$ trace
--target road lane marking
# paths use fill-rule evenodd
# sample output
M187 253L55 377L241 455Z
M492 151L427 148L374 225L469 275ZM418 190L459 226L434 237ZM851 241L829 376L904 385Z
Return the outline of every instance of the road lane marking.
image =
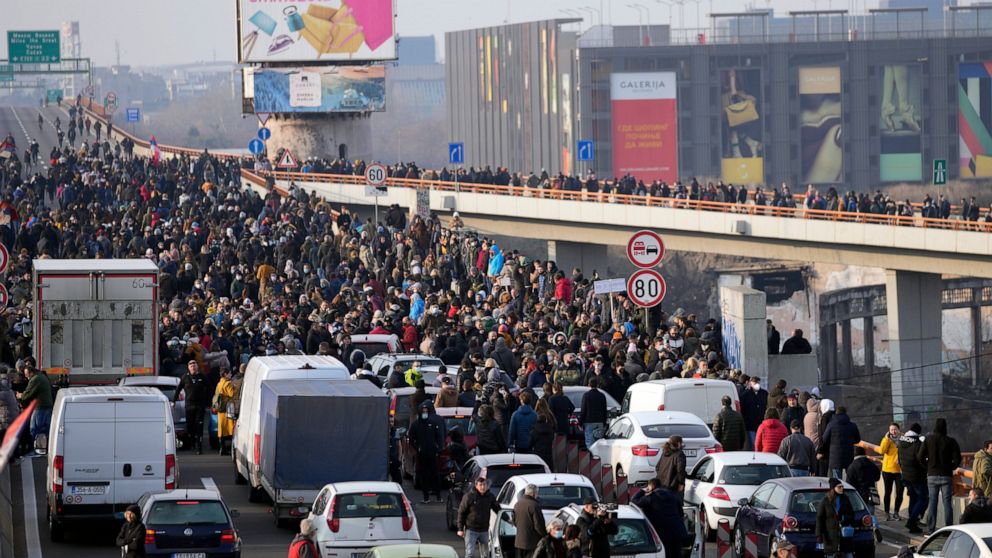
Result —
M205 489L214 491L220 494L220 491L212 477L205 477L200 479Z
M32 138L29 134L25 126L21 120L14 107L10 107L11 111L14 116L16 121L22 130L22 132L27 140L29 146ZM42 169L48 169L47 165L38 161ZM41 155L39 152L39 159Z
M27 558L41 558L42 554L39 535L38 518L33 467L33 460L29 459L21 460L22 487L24 506L25 538L27 553Z

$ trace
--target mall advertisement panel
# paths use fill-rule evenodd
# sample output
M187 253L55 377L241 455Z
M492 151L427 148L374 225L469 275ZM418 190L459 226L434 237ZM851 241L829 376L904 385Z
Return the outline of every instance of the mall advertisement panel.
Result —
M841 88L841 71L839 67L807 67L799 68L799 82L801 139L801 174L803 182L816 184L841 182L843 172L843 150Z
M673 184L678 178L677 80L675 72L655 72L651 73L611 73L611 97L613 174L619 177L629 174L643 181L663 180Z
M722 159L721 164L723 181L738 184L764 183L763 156L764 152L763 131L763 109L761 91L761 70L756 68L748 69L726 69L720 71L722 123L721 131Z
M920 182L923 178L922 143L922 121L920 108L922 81L922 70L920 65L887 65L882 68L881 77L880 120L879 124L880 136L880 179L885 182L902 181Z
M296 62L302 63L317 62L390 60L397 57L394 23L394 0L238 0L239 63Z
M385 69L383 65L363 66L332 66L289 68L244 68L245 98L253 100L253 113L288 113L307 112L320 113L343 112L376 112L385 110Z
M958 89L959 125L960 177L965 178L983 178L992 177L992 60L983 62L967 63L962 62L959 66L959 85Z

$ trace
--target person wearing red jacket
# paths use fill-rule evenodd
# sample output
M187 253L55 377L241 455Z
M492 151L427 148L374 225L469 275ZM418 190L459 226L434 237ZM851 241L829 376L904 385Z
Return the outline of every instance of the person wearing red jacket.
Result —
M405 350L409 352L414 352L417 350L418 340L418 334L416 326L412 322L409 317L403 317L403 326L402 333L403 331L402 342Z
M789 433L785 426L781 423L779 414L776 408L769 407L766 411L764 416L764 420L759 426L756 434L755 443L755 451L760 452L777 453L783 439L787 437Z
M554 295L556 300L569 304L572 302L574 284L572 280L566 277L560 272L557 273L555 288L555 293Z

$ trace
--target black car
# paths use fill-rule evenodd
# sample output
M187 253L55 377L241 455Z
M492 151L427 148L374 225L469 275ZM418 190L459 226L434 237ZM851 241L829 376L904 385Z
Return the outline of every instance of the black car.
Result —
M213 490L197 489L185 489L165 492L146 493L138 502L146 528L145 551L148 556L167 556L171 558L241 558L241 541L232 520L238 517L237 510L229 510L219 494Z
M756 535L757 558L774 556L775 541L783 537L796 546L800 557L823 556L823 550L818 548L816 537L816 517L818 506L829 490L828 478L821 477L788 477L766 480L750 498L739 500L733 537L733 546L737 558L744 557L745 533ZM843 498L848 498L855 515L854 553L856 558L873 558L875 554L874 521L864 502L853 487L845 482Z

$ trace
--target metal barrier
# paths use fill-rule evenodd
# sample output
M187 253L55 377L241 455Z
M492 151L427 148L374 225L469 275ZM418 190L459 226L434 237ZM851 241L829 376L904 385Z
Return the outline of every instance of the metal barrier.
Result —
M971 469L966 467L973 463L975 452L962 452L962 467L956 469L952 477L952 492L954 496L961 497L966 497L972 485L973 473ZM862 440L855 445L863 448L868 451L881 455L880 446ZM879 457L871 456L869 457L877 463L881 460ZM879 487L879 492L881 495L881 487Z

